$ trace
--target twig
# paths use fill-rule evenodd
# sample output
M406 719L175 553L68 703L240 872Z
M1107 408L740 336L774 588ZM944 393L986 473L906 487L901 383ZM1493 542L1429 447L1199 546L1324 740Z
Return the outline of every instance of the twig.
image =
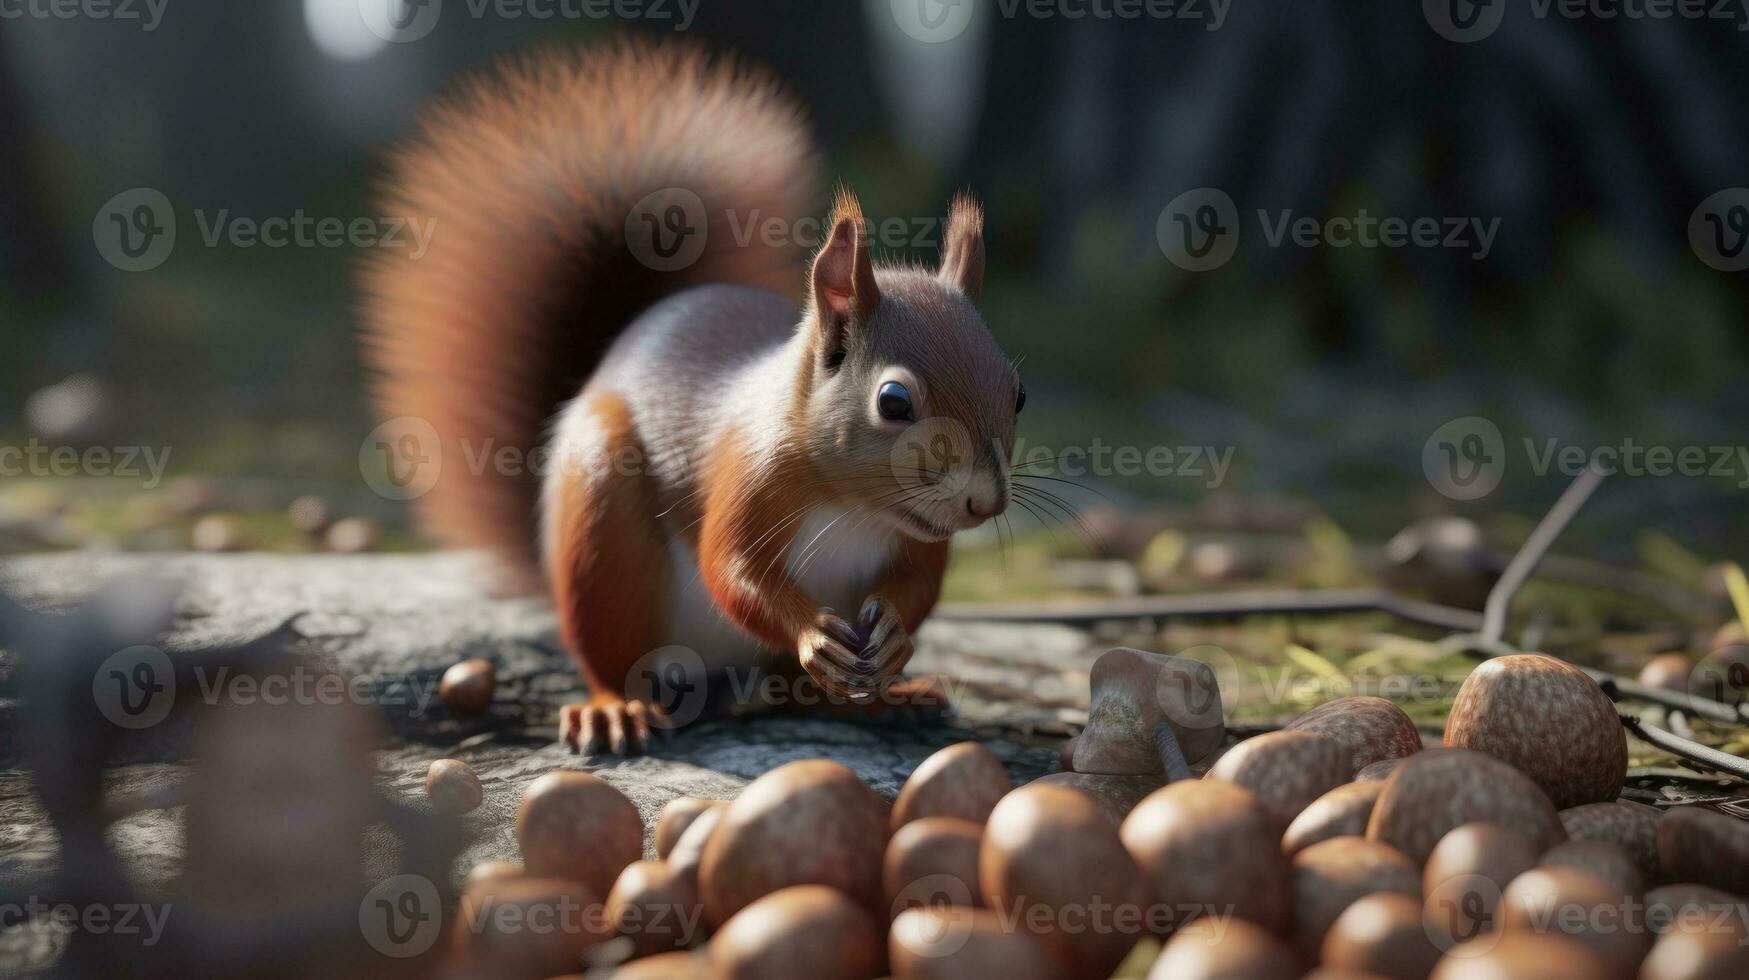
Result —
M1288 590L1258 590L1176 596L1153 596L1124 599L1051 604L945 604L937 610L934 620L1015 623L1052 623L1075 625L1114 620L1161 618L1228 618L1255 615L1331 614L1374 611L1440 629L1475 632L1483 625L1480 613L1408 598L1380 589L1333 589L1310 591Z
M1552 545L1601 484L1606 474L1594 465L1586 468L1563 493L1508 564L1495 586L1490 592L1484 608L1482 638L1494 645L1503 641L1510 605L1519 590L1541 561Z

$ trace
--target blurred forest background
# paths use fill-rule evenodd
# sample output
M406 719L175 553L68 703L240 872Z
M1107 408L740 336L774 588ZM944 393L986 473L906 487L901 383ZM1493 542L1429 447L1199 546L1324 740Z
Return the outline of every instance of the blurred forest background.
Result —
M1377 537L1432 513L1538 515L1567 483L1532 473L1521 445L1749 445L1745 273L1716 271L1698 256L1687 233L1697 205L1718 191L1749 185L1749 35L1743 22L1536 17L1517 3L1490 37L1455 44L1432 27L1423 4L1234 1L1181 7L1178 17L1117 20L973 0L965 31L939 44L907 35L892 0L700 0L684 36L766 61L809 106L833 176L848 181L874 216L939 214L958 187L973 187L990 206L988 318L1008 352L1022 355L1031 398L1021 433L1033 445L1212 446L1234 450L1226 496L1311 501L1352 534ZM264 507L306 492L344 501L392 526L404 518L395 503L372 496L360 476L358 445L374 424L363 398L353 308L357 249L207 246L193 216L373 216L372 179L419 107L463 73L535 44L678 32L679 0L645 4L643 17L533 17L526 6L447 0L435 30L412 43L387 43L364 29L357 0L164 0L159 22L22 16L0 20L0 442L171 447L169 489L194 477L256 487ZM1749 545L1744 461L1722 477L1616 479L1589 509L1580 530L1600 553L1629 558L1652 527L1682 547L1710 557ZM1354 215L1498 219L1498 234L1485 260L1468 249L1269 246L1257 209L1320 219ZM1427 439L1445 422L1484 415L1505 433L1511 463L1498 492L1461 503L1440 496L1422 473ZM108 199L133 187L157 188L175 204L179 237L161 267L131 274L109 264L94 244L93 221ZM1166 203L1191 188L1218 187L1238 203L1242 232L1235 258L1213 272L1176 267L1157 244ZM1101 482L1102 492L1139 505L1205 506L1206 478L1145 476ZM55 483L47 496L137 494L141 481L116 478ZM67 507L14 479L12 507Z

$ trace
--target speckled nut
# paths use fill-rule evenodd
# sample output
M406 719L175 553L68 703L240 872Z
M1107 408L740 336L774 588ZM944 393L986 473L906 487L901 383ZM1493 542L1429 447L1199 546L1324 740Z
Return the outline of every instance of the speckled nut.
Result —
M1060 975L1051 954L1027 931L1006 926L1000 915L989 910L958 907L928 907L906 910L894 920L888 938L888 954L894 980L961 980L968 977L989 980L1053 980Z
M1408 715L1393 702L1379 697L1357 696L1332 700L1307 711L1285 726L1284 730L1312 732L1330 737L1350 753L1351 775L1376 762L1413 755L1424 747L1421 735Z
M868 910L881 903L881 864L888 837L889 807L850 768L826 760L802 760L773 769L749 784L724 812L706 844L700 869L700 884L708 922L719 925L761 897L794 885L819 884L839 889Z
M1036 924L1040 941L1055 954L1067 978L1106 979L1139 938L1148 896L1142 875L1119 838L1118 832L1088 795L1060 786L1030 784L1008 794L992 813L985 830L979 861L982 890L990 907L1018 913L1031 929ZM1129 910L1120 929L1115 912L1108 928L1087 927L1096 905L1107 910Z
M1242 919L1224 921L1200 919L1175 932L1148 974L1148 980L1291 980L1302 975L1289 948L1262 928Z
M451 759L436 760L429 766L425 787L428 798L433 808L442 813L457 815L471 811L479 806L483 799L483 789L477 775L462 761Z
M1444 739L1446 746L1483 751L1518 768L1536 782L1557 808L1616 800L1624 783L1627 763L1626 736L1611 701L1591 677L1569 663L1537 654L1501 656L1480 664L1461 685L1449 714Z
M469 717L481 714L490 706L495 686L495 669L491 661L475 658L462 661L448 668L443 675L439 687L439 696L448 710L457 716Z
M1656 829L1663 812L1654 807L1622 799L1613 802L1588 804L1559 811L1560 818L1569 838L1576 841L1601 840L1616 844L1634 858L1645 881L1657 879L1659 872Z
M1423 919L1423 907L1419 898L1391 892L1381 892L1360 898L1344 910L1327 932L1320 953L1321 962L1327 967L1386 980L1424 980L1442 954L1431 940Z
M587 773L564 770L547 773L533 781L523 795L515 828L526 870L532 876L560 878L583 883L596 895L605 897L624 868L643 855L643 827L636 807L611 785Z
M883 864L884 893L890 916L896 916L907 908L923 905L941 905L974 908L984 905L979 878L979 856L983 834L983 825L952 817L925 817L906 824L895 833L888 845Z
M1523 773L1490 755L1464 749L1428 749L1407 759L1388 780L1369 821L1367 837L1395 846L1411 860L1423 866L1435 845L1451 830L1468 822L1494 822L1526 833L1539 853L1566 839L1555 809L1541 789Z
M1505 935L1488 932L1448 950L1428 980L1597 980L1610 975L1603 961L1582 944L1566 938L1532 932L1517 932Z
M1290 856L1317 842L1345 836L1364 836L1372 810L1383 790L1383 781L1372 780L1347 783L1330 790L1303 810L1288 827L1282 838L1282 849Z
M1288 928L1290 913L1290 865L1277 840L1274 821L1252 792L1223 781L1195 780L1172 784L1155 792L1135 808L1121 829L1122 842L1150 881L1157 904L1176 910L1197 908L1232 909L1232 915L1249 920L1276 934Z
M698 816L708 810L728 805L727 801L703 799L683 796L669 801L659 813L654 834L654 844L658 858L666 859L682 835Z
M1664 814L1656 827L1657 844L1664 880L1705 884L1740 896L1749 895L1749 824L1713 810L1690 806L1676 808Z
M1343 837L1317 843L1298 853L1293 860L1293 943L1307 963L1315 959L1331 926L1350 905L1369 894L1389 892L1419 900L1421 889L1419 869L1393 847L1357 837Z
M864 907L836 889L820 885L799 885L776 890L738 910L713 937L707 950L711 976L716 980L769 980L773 978L842 978L846 980L871 980L881 975L884 945L880 928Z
M1204 778L1231 782L1250 790L1276 820L1278 833L1285 830L1300 812L1325 793L1349 781L1353 773L1347 750L1328 736L1304 731L1279 731L1256 736L1239 743L1221 757Z
M704 936L693 933L699 922L700 905L695 882L659 861L641 860L630 864L620 874L606 901L605 917L615 934L630 940L635 958L690 947Z
M891 827L895 830L913 820L926 817L953 817L982 825L999 800L1013 788L1013 782L1003 765L989 749L979 742L965 741L943 748L925 759L907 778L893 805Z
M1426 927L1441 949L1448 951L1460 943L1492 930L1498 923L1498 904L1506 886L1520 874L1536 865L1539 850L1527 835L1509 827L1491 823L1471 823L1453 829L1438 842L1426 862L1422 876Z
M1587 873L1606 883L1619 895L1638 896L1643 889L1644 877L1633 859L1619 845L1603 840L1574 841L1570 840L1547 851L1540 859L1539 865L1545 867L1571 867Z
M1212 667L1199 661L1127 648L1114 648L1097 658L1090 673L1091 697L1088 725L1076 740L1072 768L1078 772L1108 774L1161 774L1161 760L1153 735L1156 724L1168 722L1188 765L1194 765L1211 754L1225 741L1225 729L1221 693Z
M1585 945L1605 963L1608 977L1633 977L1651 944L1651 935L1637 923L1636 896L1625 894L1600 879L1572 867L1538 867L1525 872L1507 886L1500 903L1500 928L1506 932L1530 932L1558 935Z
M1355 781L1383 781L1399 768L1405 757L1394 758L1382 760L1368 764L1357 771L1354 777Z

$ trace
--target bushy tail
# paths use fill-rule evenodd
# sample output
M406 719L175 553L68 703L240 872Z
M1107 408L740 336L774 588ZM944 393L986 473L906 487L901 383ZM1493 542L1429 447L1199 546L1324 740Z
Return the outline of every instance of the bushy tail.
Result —
M800 111L765 74L686 46L627 43L523 59L502 67L426 113L415 138L392 157L384 214L434 223L425 255L379 249L363 270L365 345L376 405L383 418L422 418L438 432L443 459L435 487L415 502L422 526L446 545L491 550L520 587L537 584L538 477L526 466L499 466L496 453L506 448L528 461L558 407L578 390L617 331L651 302L689 285L717 282L758 284L795 295L802 285L802 249L775 247L755 230L772 217L794 225L814 203L817 161Z

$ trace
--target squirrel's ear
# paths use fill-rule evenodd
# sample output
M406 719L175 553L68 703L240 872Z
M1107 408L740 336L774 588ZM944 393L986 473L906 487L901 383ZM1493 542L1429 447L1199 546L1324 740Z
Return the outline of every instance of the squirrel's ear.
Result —
M876 285L868 241L864 232L864 221L854 199L844 193L835 207L830 235L814 261L811 278L812 298L817 318L833 348L840 347L844 334L854 322L865 320L875 311L880 299Z
M980 204L968 193L962 193L953 199L943 239L942 256L938 276L944 281L957 286L971 299L976 300L981 292L985 266L985 250L983 236L983 214Z

